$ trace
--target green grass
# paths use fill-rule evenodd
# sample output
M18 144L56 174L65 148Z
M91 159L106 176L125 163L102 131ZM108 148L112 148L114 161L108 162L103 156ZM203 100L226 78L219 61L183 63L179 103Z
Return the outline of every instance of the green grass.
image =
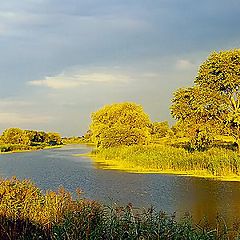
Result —
M216 228L212 228L207 224L197 225L193 224L190 217L183 218L177 222L174 216L169 216L162 212L157 212L153 208L145 209L134 209L131 204L124 207L114 206L104 206L96 202L82 199L80 194L78 199L73 199L71 194L62 189L57 192L50 191L44 194L31 182L26 180L22 181L13 178L6 180L0 180L0 239L3 240L31 240L39 239L54 240L82 240L86 239L99 240L121 240L131 239L135 240L146 239L181 240L200 239L204 240L219 239L229 239L230 236L238 238L239 234L238 228L230 229L217 220Z
M101 162L113 168L131 171L142 172L190 172L203 175L222 176L239 176L240 172L240 157L235 151L223 148L212 148L203 152L198 152L196 151L191 153L184 149L165 145L158 145L139 146L126 146L104 149L103 147L92 152L92 155L96 161Z

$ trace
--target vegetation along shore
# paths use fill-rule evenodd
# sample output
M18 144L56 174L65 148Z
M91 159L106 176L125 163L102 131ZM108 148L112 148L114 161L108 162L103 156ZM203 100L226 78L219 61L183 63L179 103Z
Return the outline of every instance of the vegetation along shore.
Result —
M211 227L206 221L199 224L194 224L188 215L177 222L175 216L166 215L165 213L156 211L152 208L146 209L136 209L130 204L126 206L105 206L97 202L82 198L80 189L78 192L78 198L74 200L71 194L62 188L55 192L49 191L44 194L30 181L26 180L20 181L15 178L11 179L0 179L0 240L7 240L12 239L16 240L25 239L70 240L91 239L95 240L128 239L160 239L164 240L175 239L204 239L208 240L215 239L229 239L229 237L240 237L239 226L227 227L221 219L216 219L216 227Z
M99 162L101 167L128 171L145 173L150 172L165 173L188 174L197 176L212 177L216 177L227 180L239 180L240 146L240 106L239 91L240 81L239 77L240 67L240 48L227 51L214 52L202 64L194 81L193 86L179 89L175 92L172 101L171 114L177 121L171 128L167 122L152 122L141 106L137 104L129 102L107 105L92 114L92 121L86 139L95 143L97 147L91 154L96 161Z
M81 137L62 138L56 133L48 133L30 130L23 130L16 128L6 129L0 137L0 148L1 152L28 150L38 149L72 143L79 143L96 144L96 149L92 154L95 160L111 168L133 172L140 172L145 173L150 172L186 174L209 177L221 177L222 179L239 180L240 144L240 106L239 91L240 81L239 77L240 67L240 48L226 51L214 52L200 65L198 73L194 81L193 86L179 89L173 95L171 110L172 116L176 119L176 123L170 127L167 121L161 122L152 122L141 106L132 102L126 102L107 105L92 114L90 127L86 134Z
M48 132L32 130L24 130L17 128L11 128L4 130L1 136L0 137L0 153L17 152L35 150L56 147L62 145L62 141L61 136L57 133Z

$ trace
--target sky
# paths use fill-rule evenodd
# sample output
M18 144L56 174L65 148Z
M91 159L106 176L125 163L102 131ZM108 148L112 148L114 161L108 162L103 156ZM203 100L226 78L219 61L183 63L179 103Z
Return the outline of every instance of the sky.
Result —
M0 2L0 114L0 132L7 128L12 127L58 132L63 136L82 136L87 130L91 120L91 113L96 111L104 105L120 102L135 102L142 105L145 112L149 114L152 121L166 121L173 122L169 109L174 91L181 87L187 87L192 85L200 64L214 51L226 50L240 47L240 0L151 0L25 0L8 0Z

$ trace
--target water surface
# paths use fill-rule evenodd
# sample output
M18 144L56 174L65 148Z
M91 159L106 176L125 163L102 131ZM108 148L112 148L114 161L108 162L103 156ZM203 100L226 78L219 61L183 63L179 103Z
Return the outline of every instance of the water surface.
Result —
M176 212L181 215L190 211L196 221L200 221L206 215L212 222L218 214L222 216L229 222L237 221L240 214L240 206L239 202L240 196L240 182L225 182L208 179L161 174L143 174L129 173L118 171L97 169L94 163L90 158L84 157L77 157L73 154L85 153L91 151L91 147L82 145L70 145L60 148L31 152L4 154L0 155L0 176L5 177L17 176L19 179L30 178L44 191L48 189L55 190L62 186L73 193L77 187L84 191L84 197L100 201L104 203L111 204L115 203L122 204L132 203L138 207L150 207L152 204L155 208L171 213Z

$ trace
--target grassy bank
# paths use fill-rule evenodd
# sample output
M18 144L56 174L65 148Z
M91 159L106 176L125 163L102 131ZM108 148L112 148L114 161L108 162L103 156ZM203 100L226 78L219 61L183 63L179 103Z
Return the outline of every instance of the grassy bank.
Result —
M61 145L53 145L41 144L34 146L27 145L13 144L3 144L1 145L0 146L0 154L6 153L21 152L32 151L45 149L58 148L63 146Z
M178 148L170 146L160 145L149 145L147 146L140 146L118 147L105 149L103 148L95 150L91 155L99 165L101 167L107 169L117 169L131 172L152 173L170 173L191 175L209 177L222 177L223 179L236 180L240 180L240 156L235 151L222 148L212 148L203 152L193 152L191 153L182 148Z
M64 240L93 239L99 240L122 239L167 239L182 239L186 240L195 239L230 239L227 237L239 237L239 231L226 228L221 222L217 222L217 228L210 228L207 224L199 225L194 225L188 216L177 222L174 216L168 216L161 212L157 212L152 208L145 210L134 209L130 204L125 207L116 207L104 206L96 202L82 199L80 194L77 200L72 198L71 194L62 189L57 192L48 192L44 194L32 183L26 180L22 181L13 178L8 180L0 180L0 239L3 240L15 239L13 240L32 239Z

